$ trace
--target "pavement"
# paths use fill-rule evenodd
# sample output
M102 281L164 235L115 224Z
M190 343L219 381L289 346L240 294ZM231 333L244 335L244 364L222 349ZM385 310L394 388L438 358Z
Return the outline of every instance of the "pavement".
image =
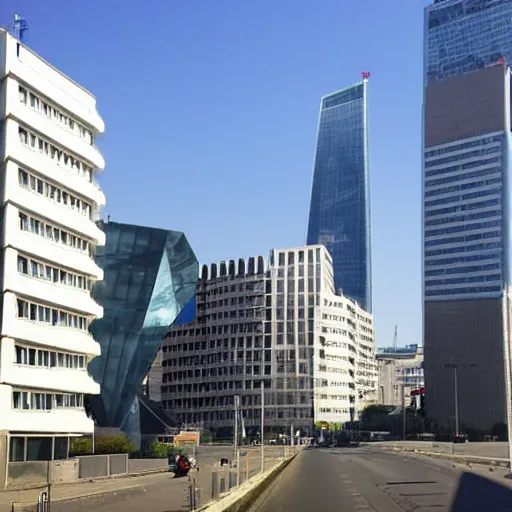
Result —
M369 447L355 448L308 449L298 454L284 471L276 478L247 512L313 512L319 510L326 512L499 512L512 511L512 481L504 478L505 469L469 468L447 461L428 458L417 455L384 451Z
M134 512L138 511L159 512L185 511L188 500L187 490L189 483L187 478L174 478L173 473L164 473L109 479L98 479L69 484L56 485L51 487L51 512L82 512L86 509L96 512ZM201 504L207 503L212 497L211 487L213 470L218 470L218 463L221 457L226 457L231 461L233 454L233 446L215 447L200 447L196 455L199 471L190 472L201 492ZM36 503L40 492L46 490L40 489L0 492L0 512L12 512L11 503L20 503L16 510L29 510L21 506ZM251 477L260 470L259 448L251 446L248 466L244 457L240 459L241 482L245 481L247 468ZM284 447L265 447L265 464L267 468L275 463L278 458L284 456ZM141 471L167 467L167 460L162 461L148 460L139 460Z

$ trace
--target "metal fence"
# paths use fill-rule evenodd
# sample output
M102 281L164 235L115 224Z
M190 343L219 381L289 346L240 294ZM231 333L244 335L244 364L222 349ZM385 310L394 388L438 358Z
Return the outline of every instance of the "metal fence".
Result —
M233 446L204 451L202 447L197 452L197 464L200 470L189 473L189 479L183 502L183 506L191 512L210 502L220 499L261 472L269 470L281 462L296 454L303 446L280 445L282 446L265 446L262 454L261 446L241 446L236 453Z

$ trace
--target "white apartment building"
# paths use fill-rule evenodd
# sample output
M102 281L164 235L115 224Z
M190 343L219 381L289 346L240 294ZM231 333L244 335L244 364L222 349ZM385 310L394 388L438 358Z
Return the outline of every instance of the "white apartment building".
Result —
M0 29L0 128L1 204L2 212L0 279L2 289L0 373L0 430L8 433L10 440L9 461L42 460L67 457L70 436L93 432L93 421L87 417L84 407L84 394L98 394L100 388L87 373L88 362L100 353L99 345L88 332L89 323L102 315L102 308L91 299L90 290L92 283L103 278L103 273L93 260L94 248L105 243L104 233L96 226L99 208L105 204L105 197L95 181L95 173L104 168L104 160L94 144L95 136L104 131L104 124L97 112L95 97L45 61L5 31Z
M308 435L313 433L313 425L318 422L343 423L356 418L362 407L376 399L377 389L377 372L372 317L349 299L335 294L331 256L323 245L315 245L288 249L273 249L267 265L261 256L249 259L247 267L244 260L223 262L219 265L204 266L197 287L196 320L189 324L172 326L162 344L162 406L181 423L199 423L216 430L219 436L228 436L233 424L233 396L239 393L248 433L259 430L261 415L261 385L264 385L266 430L288 434L291 425Z

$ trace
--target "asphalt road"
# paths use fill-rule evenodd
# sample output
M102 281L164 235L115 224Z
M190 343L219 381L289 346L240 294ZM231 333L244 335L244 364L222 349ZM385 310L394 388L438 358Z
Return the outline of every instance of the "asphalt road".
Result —
M395 454L369 448L348 448L344 449L308 449L299 454L247 512L410 512L501 512L512 511L512 496L511 483L497 470L491 473L488 468L469 471L459 466L455 467L452 463L413 455Z

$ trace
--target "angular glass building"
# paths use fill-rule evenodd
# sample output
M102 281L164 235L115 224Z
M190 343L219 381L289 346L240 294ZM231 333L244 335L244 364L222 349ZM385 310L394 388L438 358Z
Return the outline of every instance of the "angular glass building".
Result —
M337 293L341 290L344 295L356 301L365 311L372 312L370 189L368 146L368 133L366 92L368 74L364 73L362 82L323 97L321 101L307 239L307 245L323 244L333 257L335 288Z
M104 270L104 280L94 287L92 296L104 309L103 318L94 322L90 330L101 347L101 356L93 359L89 366L89 371L101 387L100 395L91 399L92 412L98 425L105 427L117 427L130 434L137 434L138 422L138 396L144 378L147 374L156 355L165 332L195 295L195 290L198 273L198 262L184 234L179 232L104 221L100 226L106 235L106 245L98 249L95 257L97 265Z
M438 0L425 9L424 60L423 194L423 297L426 404L428 417L455 429L454 417L455 401L454 394L445 392L454 386L454 378L459 388L466 390L459 395L458 409L460 424L489 431L495 423L506 421L505 385L510 351L510 189L510 150L511 146L510 103L510 73L507 63L512 62L512 0Z

